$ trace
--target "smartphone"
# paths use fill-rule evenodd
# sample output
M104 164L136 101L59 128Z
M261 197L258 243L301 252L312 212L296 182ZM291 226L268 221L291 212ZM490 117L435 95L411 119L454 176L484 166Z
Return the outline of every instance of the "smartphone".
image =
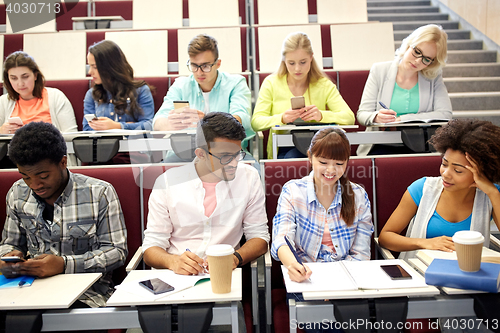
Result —
M395 280L404 279L412 279L411 275L401 266L399 265L381 265L380 267L389 275L391 279Z
M305 107L305 98L302 96L295 96L291 98L291 107L293 110L300 109Z
M96 114L85 114L84 116L87 121L89 122L93 120L97 120L98 118L94 115Z
M10 117L9 119L8 117L8 122L12 124L16 124L21 126L24 125L22 119L19 117Z
M156 295L174 290L174 287L165 282L160 279L156 278L147 280L143 281L140 281L139 284L150 291Z
M175 110L180 109L184 107L189 107L189 101L173 101L174 109ZM182 113L182 110L180 110L178 111L175 112Z
M24 261L24 259L18 256L9 256L5 257L5 256L0 258L2 261L10 263L15 263Z

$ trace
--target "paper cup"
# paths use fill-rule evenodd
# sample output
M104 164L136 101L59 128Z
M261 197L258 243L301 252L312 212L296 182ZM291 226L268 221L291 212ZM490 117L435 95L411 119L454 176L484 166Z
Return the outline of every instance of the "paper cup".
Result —
M462 271L469 272L474 272L479 271L481 263L481 259L482 249L484 241L484 236L480 232L467 230L465 231L460 231L456 232L452 238L454 243L458 261L459 267Z
M215 294L229 293L231 290L231 284L233 260L234 249L231 245L223 244L209 246L206 252L209 267L212 290Z

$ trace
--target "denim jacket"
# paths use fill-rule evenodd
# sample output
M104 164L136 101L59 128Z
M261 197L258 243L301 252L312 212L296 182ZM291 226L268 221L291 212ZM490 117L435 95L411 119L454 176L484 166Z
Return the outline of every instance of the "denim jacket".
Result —
M151 129L151 121L154 115L154 102L149 86L145 85L137 88L137 102L142 109L143 113L135 118L127 114L119 115L116 113L114 104L110 103L103 103L99 104L99 102L94 100L92 96L92 88L87 91L84 101L84 114L94 114L98 117L107 117L120 123L123 129L129 130L142 129ZM89 125L88 122L84 117L83 122L83 131L94 131ZM111 95L108 91L108 100L112 99Z

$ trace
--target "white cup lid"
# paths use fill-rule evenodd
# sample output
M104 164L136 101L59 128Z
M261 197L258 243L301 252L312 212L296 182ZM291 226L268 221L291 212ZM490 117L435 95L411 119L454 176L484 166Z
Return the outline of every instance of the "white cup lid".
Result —
M463 230L464 231L460 231L456 232L452 238L453 242L459 243L460 244L476 244L484 242L484 237L481 233L477 231Z
M209 256L223 256L230 255L234 253L234 250L232 246L228 244L218 244L216 245L212 245L207 248L206 255Z

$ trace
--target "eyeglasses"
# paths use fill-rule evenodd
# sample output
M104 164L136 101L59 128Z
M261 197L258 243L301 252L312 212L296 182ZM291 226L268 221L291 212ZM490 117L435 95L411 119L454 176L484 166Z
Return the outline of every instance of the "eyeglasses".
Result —
M240 161L243 160L246 155L246 152L242 151L240 151L237 153L233 155L224 155L220 157L217 156L211 153L210 151L206 150L208 154L220 160L221 165L226 165L230 163L234 159L236 159L236 161Z
M202 71L207 73L211 71L213 66L215 65L218 59L214 59L216 60L211 64L208 63L200 65L195 64L190 62L190 60L187 61L187 66L188 70L194 73L198 71L198 69L201 69Z
M412 55L416 58L422 58L422 63L426 66L428 66L433 63L434 59L432 59L423 55L422 51L417 47L416 46L412 46Z

